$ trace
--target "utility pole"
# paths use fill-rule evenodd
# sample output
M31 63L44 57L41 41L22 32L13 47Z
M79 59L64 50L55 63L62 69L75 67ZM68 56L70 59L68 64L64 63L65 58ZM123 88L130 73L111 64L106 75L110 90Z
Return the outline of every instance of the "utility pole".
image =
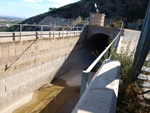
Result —
M135 65L134 75L133 77L133 81L134 81L136 80L138 76L141 71L141 69L149 52L150 48L150 2L149 2L146 14L144 21L144 22L141 33L140 37L136 51L134 59L134 64L132 65Z

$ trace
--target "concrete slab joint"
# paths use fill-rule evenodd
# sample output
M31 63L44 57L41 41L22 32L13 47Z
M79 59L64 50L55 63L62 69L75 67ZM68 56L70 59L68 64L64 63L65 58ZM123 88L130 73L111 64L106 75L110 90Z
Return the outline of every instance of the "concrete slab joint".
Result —
M104 61L102 65L98 71L97 71L88 87L85 91L81 98L72 112L73 113L114 113L116 112L116 108L118 93L119 81L120 67L120 63L119 61L107 60L105 61Z

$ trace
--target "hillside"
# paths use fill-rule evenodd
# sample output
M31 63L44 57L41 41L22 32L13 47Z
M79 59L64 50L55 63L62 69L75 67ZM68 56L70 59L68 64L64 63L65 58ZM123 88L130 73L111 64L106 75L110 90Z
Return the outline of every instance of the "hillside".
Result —
M49 8L51 9L47 12L30 18L22 22L24 24L39 24L39 22L43 19L48 16L58 17L65 18L72 18L74 19L80 16L84 18L89 16L89 12L93 12L94 10L94 3L97 3L99 11L106 14L106 18L124 19L126 23L131 23L135 22L139 19L143 19L147 8L148 2L150 0L81 0L81 1L67 5L64 6L59 8Z

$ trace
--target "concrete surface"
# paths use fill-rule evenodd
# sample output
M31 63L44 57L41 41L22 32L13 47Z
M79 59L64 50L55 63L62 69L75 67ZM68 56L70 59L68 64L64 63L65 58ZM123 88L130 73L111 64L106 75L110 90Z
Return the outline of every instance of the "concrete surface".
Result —
M13 104L18 101L22 101L19 99L24 99L22 98L29 95L32 93L44 84L51 82L54 78L56 74L70 55L71 54L73 54L72 58L75 59L73 53L79 51L83 46L78 41L79 39L78 35L75 37L67 37L55 39L45 39L31 40L16 42L18 41L1 43L0 46L0 81L0 112L4 111L8 108L11 109ZM77 41L79 45L75 46ZM81 57L81 56L77 58L78 59L82 58ZM76 53L77 55L78 57L78 53ZM66 70L64 70L64 74ZM79 54L81 53L80 51ZM70 60L71 61L71 57Z
M150 72L150 67L143 66L142 69L143 70L141 71Z
M45 84L51 82L58 74L58 76L75 70L78 69L82 69L86 68L92 63L95 58L95 57L91 55L91 51L88 50L88 47L83 47L85 46L81 43L83 39L76 36L72 36L74 37L63 37L56 39L45 39L31 40L16 42L18 41L1 43L0 46L0 58L1 56L0 61L1 62L0 67L0 84L1 82L0 89L0 109L1 107L0 112L4 111L8 112L4 109L10 108L8 109L13 109L12 106L16 101L22 101L19 99L23 99L23 97L27 96L40 87ZM80 61L80 65L78 65L79 63ZM15 109L16 107L13 106Z
M120 64L121 63L117 61L107 60L102 64L102 65L95 75L91 82L89 86L85 91L81 98L80 99L78 103L72 112L73 113L115 113L116 111L116 106L118 94L119 82Z
M60 77L58 78L65 80L67 85L70 86L81 86L81 80L83 72L82 73L83 69L77 69L79 70L75 70L67 73ZM93 77L95 73L96 72L91 72L89 75L89 84L90 82Z
M147 75L141 74L137 77L139 78L137 79L146 80L150 81L150 75Z
M60 33L57 31L54 32L59 34L52 36L54 34L47 31L43 32L38 32L39 39L35 39L36 37L35 32L22 32L22 35L34 35L30 37L23 36L20 42L19 40L19 32L15 32L18 36L16 41L12 41L12 37L10 38L1 38L0 41L0 84L0 113L6 108L10 108L13 104L31 93L36 90L44 84L52 81L55 77L59 77L59 76L75 69L85 69L91 64L94 59L91 53L92 52L86 44L85 46L86 39L92 37L90 36L96 33L100 33L105 34L111 37L115 37L119 31L118 29L108 28L96 28L94 26L90 28L86 27L86 28L79 38L80 31L76 32L72 31L73 35L66 34L67 37L63 37L63 32ZM134 41L138 41L136 37L139 35L139 32L129 31L124 33L125 38L122 40L128 41L125 43L125 47L130 41L130 37L133 32ZM12 36L12 32L8 33L0 32L0 36ZM80 83L79 82L77 79L72 78L72 80L78 81L75 85L70 82L66 83L73 86ZM107 91L110 92L112 91Z
M81 82L82 71L80 68L79 70L75 70L67 73L58 78L54 79L51 83L52 84L47 84L40 88L39 90L35 91L33 95L31 100L27 103L13 111L13 113L34 113L32 112L41 113L70 113L78 101L79 99L79 93L80 83L78 82Z
M117 50L117 53L124 53L125 52L129 54L133 54L136 50L136 46L137 46L141 31L134 30L124 29L123 30L123 36L120 37L120 39Z
M86 29L87 35L86 36L88 40L92 35L99 34L104 34L108 36L113 39L116 37L120 30L116 28L110 27L103 27L95 25L88 25Z

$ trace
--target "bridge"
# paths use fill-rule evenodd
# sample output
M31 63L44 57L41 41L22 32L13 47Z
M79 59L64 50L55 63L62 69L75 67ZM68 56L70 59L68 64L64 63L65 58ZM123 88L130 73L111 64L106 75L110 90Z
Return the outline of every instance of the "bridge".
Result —
M122 47L126 47L130 44L132 47L130 51L135 50L138 40L139 35L140 37L140 31L129 30L125 29L121 30L116 28L95 26L90 25L86 25L84 28L78 27L68 31L64 29L63 30L43 31L37 31L23 32L25 31L17 32L0 32L0 63L1 61L0 68L0 106L0 112L12 111L17 108L20 104L26 103L27 99L25 99L35 91L45 84L49 83L56 78L60 78L70 72L74 76L78 76L77 80L75 80L76 84L80 85L82 75L82 71L86 69L95 61L96 57L91 53L96 52L99 54L102 53L109 44L109 40L114 40L112 44L117 41L118 46L117 51L120 52ZM107 61L102 64L109 63L114 66L121 66L118 62L111 61ZM116 70L110 72L114 72L114 78L109 81L110 82L119 78L117 73L118 69L117 67ZM100 72L99 71L96 73L90 73L92 77L94 75L98 76ZM75 113L79 106L72 112ZM107 67L102 67L105 69L109 67L105 66ZM115 95L112 92L113 97ZM115 112L114 108L112 111ZM114 103L114 107L116 106ZM103 81L104 79L100 80Z

